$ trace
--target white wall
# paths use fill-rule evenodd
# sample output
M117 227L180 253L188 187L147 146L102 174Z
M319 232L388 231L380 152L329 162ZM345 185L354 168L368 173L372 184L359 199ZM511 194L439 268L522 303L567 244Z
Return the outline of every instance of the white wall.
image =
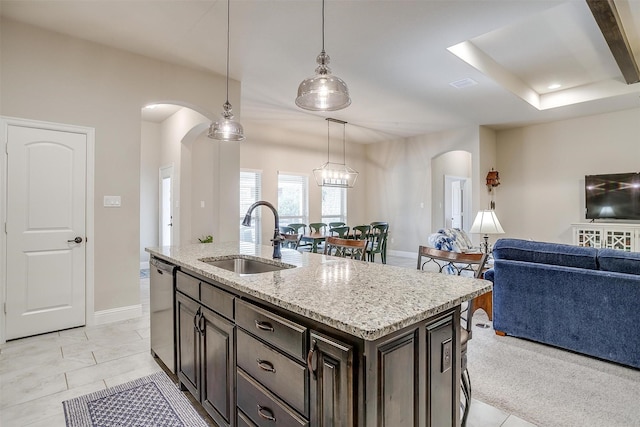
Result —
M444 153L433 158L431 164L432 190L432 212L433 218L432 223L434 232L437 228L450 226L451 210L451 203L447 203L446 197L451 197L450 188L446 188L445 177L449 176L453 177L464 178L468 180L465 184L465 193L472 190L472 155L468 151L456 150ZM471 212L464 212L463 229L469 229L473 220L473 211L471 208Z
M440 206L443 201L443 185L432 185L432 159L446 152L460 150L472 153L471 174L474 195L471 210L476 211L478 207L478 177L483 173L479 170L481 161L479 152L480 138L478 126L460 129L382 143L367 145L366 150L367 161L366 204L366 222L377 221L386 221L390 223L389 250L415 253L419 245L425 243L429 234L435 231L444 224Z
M158 148L160 141L160 127L157 123L145 122L141 122L141 158L140 181L140 260L141 264L149 261L149 254L143 249L146 247L153 247L158 246L159 229L158 224L159 194L159 181L160 151Z
M623 111L524 127L497 132L497 165L502 183L497 189L496 209L505 232L504 237L511 237L565 243L572 243L571 222L587 222L584 218L584 176L588 174L615 173L640 171L640 108Z
M95 236L87 236L95 240L95 310L102 310L137 305L139 300L141 136L140 109L148 103L170 101L194 108L210 119L217 115L225 98L225 78L221 76L170 64L58 34L2 18L0 27L1 69L0 115L84 126L95 128ZM105 209L102 205L103 195L121 195L122 207L118 209ZM240 88L238 82L230 81L230 102L240 111Z

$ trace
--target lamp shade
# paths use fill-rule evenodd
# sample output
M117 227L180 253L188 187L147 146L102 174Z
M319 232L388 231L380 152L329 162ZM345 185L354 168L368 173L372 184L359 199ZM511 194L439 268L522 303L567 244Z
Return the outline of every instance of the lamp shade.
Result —
M482 210L478 212L476 217L471 227L470 232L473 233L486 234L504 234L505 232L500 223L495 213L495 211L491 210Z

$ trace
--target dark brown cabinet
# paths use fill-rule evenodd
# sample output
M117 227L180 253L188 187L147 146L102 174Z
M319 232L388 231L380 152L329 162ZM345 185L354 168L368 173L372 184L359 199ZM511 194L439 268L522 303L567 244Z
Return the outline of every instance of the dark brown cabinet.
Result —
M289 426L296 427L457 427L460 422L459 406L460 356L460 307L455 307L374 340L366 340L338 331L318 322L269 305L216 284L198 279L195 273L189 274L179 271L176 275L177 372L181 385L190 391L220 427L257 427Z
M235 426L235 365L234 361L235 339L235 328L234 323L197 301L177 291L176 300L177 343L177 374L180 382L202 405L207 412L219 426ZM212 286L204 281L198 284L205 289ZM182 277L183 280L191 281L192 277ZM190 296L196 295L194 290ZM202 295L209 291L205 290Z
M310 425L316 427L349 427L354 425L353 415L354 411L354 404L353 400L355 393L353 381L353 347L315 331L310 331L310 348L307 360L310 373L310 402L311 406L310 417Z

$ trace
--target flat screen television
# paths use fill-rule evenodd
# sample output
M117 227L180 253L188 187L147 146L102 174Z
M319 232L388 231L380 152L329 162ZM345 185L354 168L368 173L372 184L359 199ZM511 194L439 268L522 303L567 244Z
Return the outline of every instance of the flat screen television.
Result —
M640 172L627 173L592 175L585 176L585 185L586 219L617 219L640 220Z

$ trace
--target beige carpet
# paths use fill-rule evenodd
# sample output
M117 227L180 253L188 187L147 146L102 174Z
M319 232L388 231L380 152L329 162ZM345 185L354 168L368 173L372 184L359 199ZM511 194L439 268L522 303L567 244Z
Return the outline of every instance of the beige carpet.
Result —
M473 339L469 342L468 363L474 398L542 427L567 427L574 426L613 427L640 426L640 370L629 368L521 339L496 336L492 328L482 329L474 325L479 322L488 322L485 312L479 311L474 315Z

